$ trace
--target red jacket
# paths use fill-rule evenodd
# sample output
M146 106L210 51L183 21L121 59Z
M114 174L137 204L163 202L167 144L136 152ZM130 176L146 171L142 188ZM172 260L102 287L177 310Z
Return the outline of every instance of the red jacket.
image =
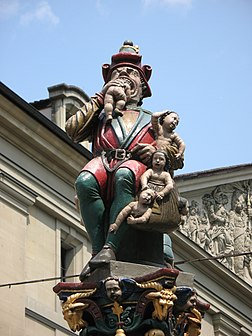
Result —
M129 153L131 149L135 147L137 143L154 144L154 136L150 122L150 112L144 110L139 108L140 111L138 119L134 126L129 134L126 134L123 123L122 118L119 117L114 119L110 125L105 125L103 115L101 114L99 123L93 134L93 147L92 149L94 157L83 169L82 171L88 171L95 176L100 187L102 195L106 189L106 193L111 192L111 185L113 182L113 178L116 170L122 167L127 167L133 172L136 182L136 192L138 188L140 177L146 169L146 166L136 158L131 157L119 160L117 158L107 159L105 153L115 149L123 149Z

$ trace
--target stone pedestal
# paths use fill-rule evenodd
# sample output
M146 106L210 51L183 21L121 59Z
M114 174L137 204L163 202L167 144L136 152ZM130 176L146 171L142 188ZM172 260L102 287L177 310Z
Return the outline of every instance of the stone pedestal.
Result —
M80 331L80 336L86 336L90 335L101 336L125 335L130 336L149 336L153 335L166 336L184 335L184 331L187 330L187 336L199 335L202 315L210 306L198 301L193 286L193 275L188 273L182 273L177 270L116 261L112 261L106 267L98 269L85 281L81 283L59 283L53 289L62 301L63 314L72 331Z
M128 278L133 278L145 276L151 274L160 270L160 267L131 263L127 262L115 261L111 261L108 265L97 269L88 277L86 282L97 282L105 279L109 277ZM193 287L194 275L190 273L184 272L179 272L176 279L176 286L182 286ZM178 272L177 270L174 271Z

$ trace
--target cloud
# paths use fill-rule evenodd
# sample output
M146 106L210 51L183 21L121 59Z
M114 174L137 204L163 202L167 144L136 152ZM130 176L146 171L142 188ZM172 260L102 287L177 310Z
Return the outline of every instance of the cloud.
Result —
M191 6L193 0L142 0L143 4L147 7L152 6L165 6L176 7L180 6L181 7L185 7L187 8Z
M47 1L41 1L34 10L28 12L22 15L21 16L20 20L21 24L27 25L34 21L45 22L55 25L59 24L59 19L53 12L50 6Z
M13 16L14 16L18 13L19 9L19 1L17 0L0 0L0 19L8 19Z

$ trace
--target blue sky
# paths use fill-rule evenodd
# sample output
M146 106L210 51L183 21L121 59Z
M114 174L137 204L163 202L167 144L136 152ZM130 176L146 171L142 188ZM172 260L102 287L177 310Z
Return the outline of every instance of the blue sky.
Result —
M168 108L178 112L181 120L176 132L186 141L185 166L179 173L186 173L252 162L251 140L252 114L252 0L71 0L49 0L45 1L25 0L0 0L0 40L1 44L0 63L0 80L28 102L48 97L47 87L61 83L79 86L90 96L101 89L103 84L101 69L102 64L110 62L111 55L117 52L124 40L129 39L140 46L140 52L143 56L142 63L151 65L153 69L152 77L149 82L152 89L152 97L144 100L144 107L153 111L159 111Z

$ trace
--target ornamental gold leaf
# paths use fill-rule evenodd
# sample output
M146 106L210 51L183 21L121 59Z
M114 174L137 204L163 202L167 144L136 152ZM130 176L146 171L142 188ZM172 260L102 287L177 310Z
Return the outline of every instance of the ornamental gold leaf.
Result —
M119 315L121 315L123 311L123 307L119 305L119 303L115 301L114 303L114 307L112 309L113 313L119 317L121 316Z

